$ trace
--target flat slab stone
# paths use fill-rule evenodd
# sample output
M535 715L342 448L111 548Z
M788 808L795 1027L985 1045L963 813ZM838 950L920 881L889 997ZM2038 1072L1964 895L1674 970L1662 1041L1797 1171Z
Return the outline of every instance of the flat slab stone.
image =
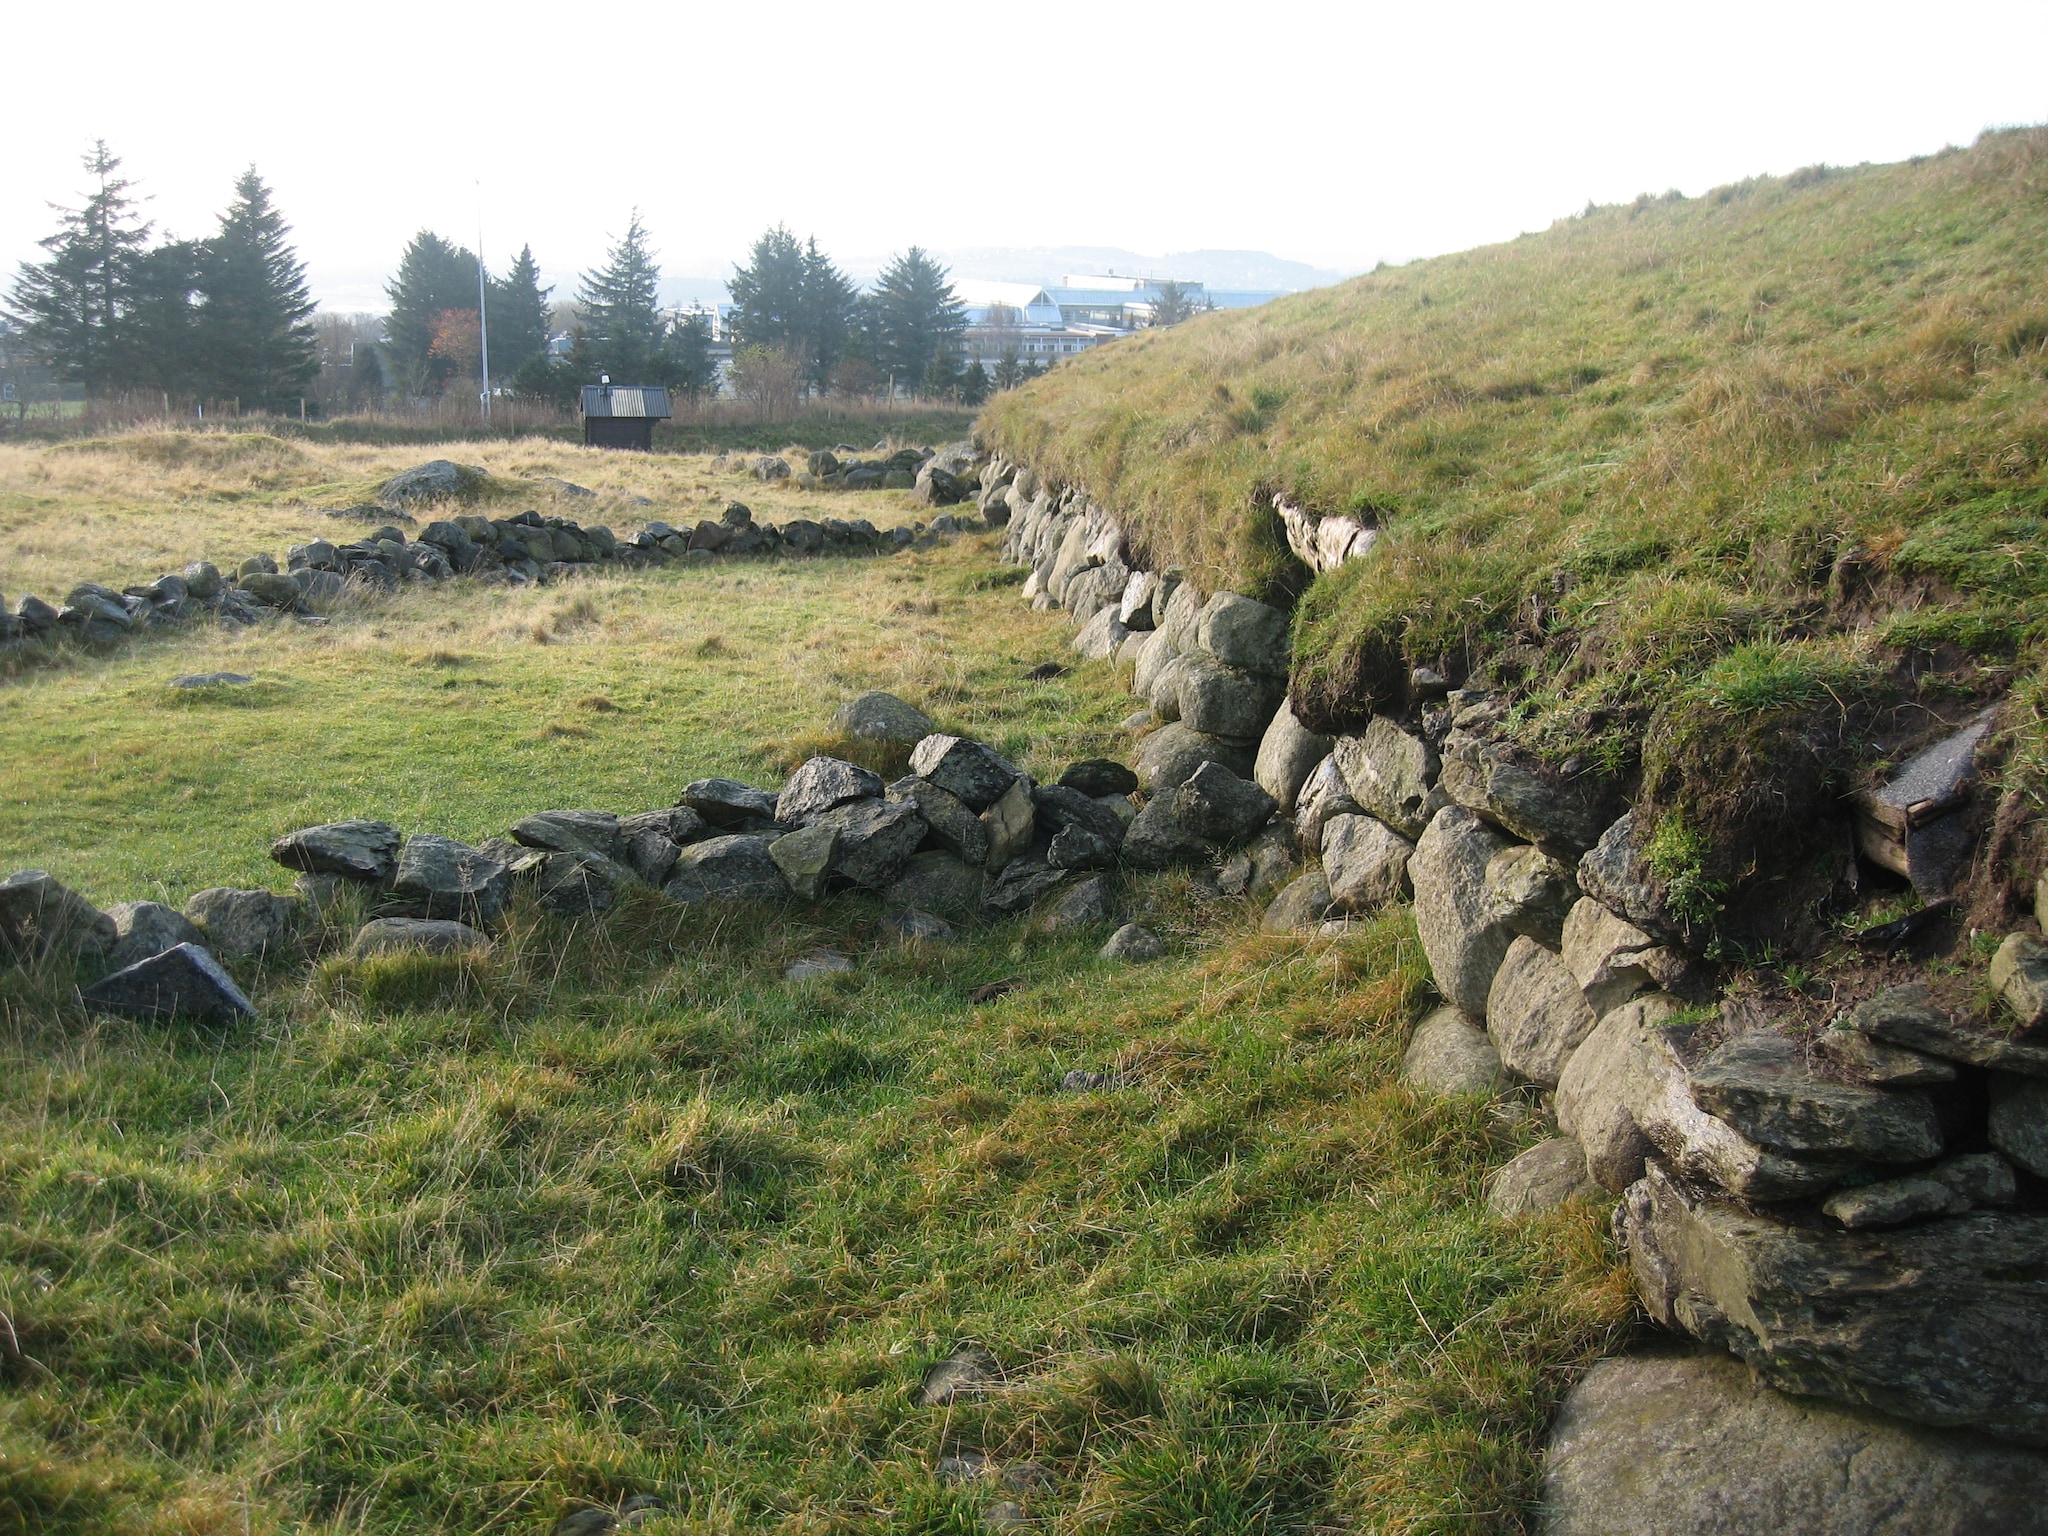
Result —
M489 937L477 929L453 920L392 917L372 920L359 929L351 945L351 954L357 958L404 949L418 949L432 954L474 949L488 949L492 943Z
M1931 1100L1912 1090L1890 1091L1817 1077L1807 1065L1802 1045L1779 1035L1753 1034L1725 1042L1694 1069L1690 1081L1694 1102L1758 1144L1781 1152L1839 1154L1895 1163L1918 1162L1938 1155L1943 1139Z
M250 675L228 672L211 672L185 675L169 680L168 687L185 690L192 690L219 687L231 687L251 684L255 679Z
M679 803L695 812L712 826L729 827L756 817L770 821L775 815L777 799L775 794L726 778L711 777L690 782L683 791Z
M459 920L481 925L492 925L502 916L512 890L512 873L506 864L480 850L437 834L420 833L408 838L400 850L391 880L391 893L416 910L402 915Z
M2036 1077L2048 1077L2048 1041L2032 1041L1997 1026L1952 1017L1936 1006L1925 985L1910 983L1887 989L1850 1010L1849 1026L1871 1038L1965 1064Z
M791 889L770 854L770 844L760 836L731 834L703 840L683 850L662 890L670 899L685 905L716 901L768 900L788 897Z
M1698 1354L1611 1359L1596 1364L1565 1401L1551 1432L1545 1459L1540 1536L1899 1536L2041 1536L2048 1531L2048 1456L1974 1435L1929 1430L1842 1406L1778 1393L1726 1357Z
M878 799L883 793L884 783L876 773L840 759L818 755L804 762L791 776L776 803L775 819L787 825L798 825L841 806L865 799Z
M1976 775L1976 754L1992 729L1995 711L1986 711L1950 736L1926 748L1901 767L1888 784L1858 796L1859 808L1878 822L1898 832L1921 825L1963 804Z
M365 881L382 881L392 876L403 835L390 823L371 820L347 820L304 828L277 839L270 847L270 858L287 868L308 873L334 873Z
M612 813L587 810L559 810L544 812L525 818L511 828L511 837L522 846L553 852L594 854L615 861L624 859L626 849L620 819Z
M1936 1427L1971 1428L2023 1444L2048 1445L2048 1215L1983 1210L1887 1231L1854 1231L1782 1221L1728 1202L1697 1197L1655 1164L1625 1194L1617 1220L1645 1309L1658 1321L1739 1356L1782 1390L1846 1402Z
M255 1009L230 976L204 947L187 941L125 967L82 990L81 997L89 1007L147 1021L179 1017L217 1020L254 1015Z

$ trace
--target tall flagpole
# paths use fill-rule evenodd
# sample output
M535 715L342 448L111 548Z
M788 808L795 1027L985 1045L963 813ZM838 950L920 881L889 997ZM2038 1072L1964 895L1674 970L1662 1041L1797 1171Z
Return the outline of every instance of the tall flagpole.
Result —
M480 180L477 184L479 215L479 237L477 255L479 300L479 320L482 376L482 420L488 425L491 414L491 393L489 363L486 287L486 271L484 258L483 225L480 184Z

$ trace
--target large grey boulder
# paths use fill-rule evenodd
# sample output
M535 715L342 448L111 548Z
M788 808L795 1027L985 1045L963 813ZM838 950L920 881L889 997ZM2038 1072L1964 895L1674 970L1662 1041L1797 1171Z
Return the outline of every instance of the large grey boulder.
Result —
M572 851L555 851L544 854L535 873L535 889L540 906L558 916L573 918L599 915L611 910L636 877L624 864L595 853Z
M1138 653L1130 689L1133 695L1150 701L1161 676L1182 652L1167 631L1159 628L1151 633Z
M512 892L512 873L506 864L477 849L436 834L414 834L401 848L390 886L393 896L408 909L402 915L455 920L487 928L501 919Z
M488 950L492 942L486 934L470 926L453 920L389 917L371 920L359 929L351 945L351 955L359 959L393 951L418 950L429 953L448 953L470 950Z
M870 690L841 705L832 718L833 728L844 737L907 747L912 747L935 730L934 724L924 712L898 697L882 691Z
M860 800L881 798L885 786L877 774L849 762L824 755L808 759L791 775L776 803L775 820L788 825L802 825L833 809Z
M1974 1019L1953 1017L1937 1005L1923 983L1905 983L1889 988L1851 1009L1849 1026L1872 1039L1965 1064L2033 1077L2048 1077L2048 1040L2035 1041L2016 1035L1999 1024L1988 1024Z
M1419 838L1438 810L1450 803L1437 787L1440 763L1436 751L1421 737L1407 732L1385 717L1375 717L1361 735L1338 738L1332 754L1357 806L1411 838Z
M1332 754L1321 760L1312 771L1299 793L1294 810L1298 846L1306 857L1319 857L1325 829L1330 820L1341 815L1360 815L1364 812L1351 797L1348 786Z
M581 810L543 812L523 819L511 828L511 837L522 846L552 852L593 854L616 862L624 859L626 850L619 817L610 813Z
M1218 889L1225 895L1239 897L1255 904L1264 904L1295 877L1301 864L1294 842L1292 829L1283 822L1276 822L1258 832L1224 862L1217 879Z
M1284 699L1284 680L1226 665L1198 651L1182 658L1178 672L1177 699L1179 721L1189 729L1206 734L1257 740L1268 730L1275 712Z
M710 826L729 828L757 819L764 821L774 819L778 797L774 794L730 779L714 777L690 782L683 791L679 803L695 812Z
M307 873L333 873L364 882L381 882L392 876L402 839L399 829L386 822L371 820L347 820L299 829L278 839L270 846L270 857L284 867Z
M1596 1015L1603 1015L1643 992L1654 990L1683 962L1646 933L1591 898L1582 898L1570 908L1562 933L1562 957Z
M987 746L961 737L937 734L926 736L913 751L910 766L912 774L952 793L971 809L979 812L987 809L1022 776L1016 768Z
M1556 1086L1568 1061L1599 1021L1559 955L1525 935L1516 936L1491 984L1485 1011L1485 1026L1505 1065L1522 1077L1546 1086Z
M1142 810L1123 839L1124 859L1142 868L1164 868L1173 863L1205 859L1209 847L1230 847L1247 839L1270 820L1275 806L1271 796L1218 763L1205 761L1181 786L1155 796Z
M1937 1536L2044 1536L2048 1531L2048 1457L1977 1435L1931 1430L1824 1401L1788 1396L1760 1383L1739 1363L1715 1354L1666 1354L1605 1360L1594 1366L1566 1399L1551 1430L1545 1461L1539 1536Z
M1707 1055L1690 1074L1694 1103L1759 1145L1791 1154L1831 1154L1892 1163L1920 1162L1937 1156L1942 1148L1942 1137L1931 1099L1915 1090L1889 1091L1819 1076L1810 1069L1802 1045L1777 1034L1752 1034L1729 1040Z
M387 480L379 489L378 499L388 504L400 505L459 497L484 484L488 477L482 469L459 465L447 459L436 459L404 471Z
M1682 1176L1753 1201L1788 1201L1823 1193L1857 1174L1860 1164L1853 1155L1839 1152L1793 1153L1762 1146L1698 1105L1683 1047L1690 1028L1669 1025L1677 1003L1663 994L1648 994L1605 1015L1570 1058L1559 1081L1555 1104L1560 1128L1577 1137L1587 1152L1589 1173L1604 1187L1618 1192L1641 1177L1646 1158L1653 1152L1663 1155Z
M117 969L161 953L182 943L204 944L205 936L197 926L177 910L153 901L119 903L107 910L106 915L114 921L116 937L106 956L108 964Z
M309 916L304 898L260 889L208 888L195 893L186 903L185 916L205 932L208 950L218 956L233 960L257 957L283 949Z
M148 1021L178 1017L212 1020L223 1020L254 1015L254 1007L212 955L200 945L188 941L128 965L83 989L80 996L88 1008Z
M1527 936L1555 950L1560 946L1568 915L1579 894L1569 866L1539 848L1519 844L1490 859L1484 878L1489 911L1515 933Z
M1136 963L1147 963L1164 957L1167 952L1165 944L1156 934L1136 923L1125 923L1114 932L1098 953L1101 958Z
M830 828L836 837L830 865L833 876L865 889L881 891L891 884L923 841L928 827L913 803L901 800L858 800L812 816L808 826L813 829Z
M1106 661L1117 655L1131 633L1119 619L1114 606L1098 607L1081 627L1070 647L1085 660Z
M1322 863L1329 882L1333 905L1339 912L1368 913L1397 901L1406 889L1409 864L1416 846L1375 818L1362 815L1340 815L1323 822Z
M1988 1137L1990 1144L2037 1177L2048 1178L2048 1081L2000 1075L1992 1077Z
M829 823L817 823L777 838L768 845L769 856L780 871L793 894L804 901L816 901L824 895L834 870L839 834L837 826Z
M2007 936L1995 953L1989 972L1989 983L2017 1020L2021 1029L2036 1028L2048 1019L2048 946L2025 934L2014 933Z
M927 824L929 840L972 866L985 867L989 861L989 831L982 818L951 793L914 776L906 776L889 785L886 793L890 799L907 801L915 805Z
M1590 777L1557 781L1516 760L1503 745L1455 732L1446 745L1439 782L1443 793L1523 840L1576 853L1593 847L1613 817L1612 793L1606 783Z
M2025 1444L2048 1445L2048 1215L1984 1211L1886 1231L1854 1231L1785 1221L1724 1201L1695 1195L1654 1163L1627 1192L1616 1219L1645 1309L1659 1322L1734 1353L1783 1390L1857 1404L1927 1425L1976 1429Z
M1401 1067L1401 1079L1413 1086L1438 1095L1492 1095L1507 1085L1498 1055L1483 1029L1455 1007L1444 1005L1417 1024Z
M1487 1176L1483 1186L1489 1212L1502 1219L1515 1219L1549 1212L1572 1200L1598 1198L1603 1192L1588 1177L1584 1153L1576 1141L1566 1135L1539 1142Z
M1195 621L1195 645L1227 665L1283 678L1290 666L1289 619L1285 612L1235 593L1218 592L1201 607Z
M1031 848L1036 834L1036 810L1029 783L1020 777L979 816L987 844L986 866L992 871L1000 871Z
M914 911L959 917L973 914L980 906L987 878L982 866L971 865L948 851L928 850L912 855L883 893L884 905L892 911Z
M1256 754L1254 742L1205 734L1178 723L1170 723L1145 738L1140 746L1136 768L1141 787L1154 796L1184 783L1205 763L1218 763L1241 777L1253 771Z
M1328 880L1321 870L1309 870L1300 875L1276 895L1262 916L1261 931L1275 934L1314 933L1330 912L1331 896Z
M757 835L727 834L701 841L683 849L662 891L679 904L693 905L725 901L771 900L787 897L791 890L770 854L768 842Z
M1465 807L1447 806L1439 810L1423 832L1407 869L1415 893L1414 914L1422 947L1443 998L1472 1016L1483 1016L1491 983L1515 935L1489 908L1484 876L1489 862L1507 846L1500 834Z
M1317 767L1333 750L1333 738L1310 731L1300 723L1289 702L1283 700L1261 739L1252 778L1274 798L1280 815L1292 814L1301 791Z
M0 955L17 960L33 959L53 951L102 956L119 938L115 921L44 871L29 868L0 879Z

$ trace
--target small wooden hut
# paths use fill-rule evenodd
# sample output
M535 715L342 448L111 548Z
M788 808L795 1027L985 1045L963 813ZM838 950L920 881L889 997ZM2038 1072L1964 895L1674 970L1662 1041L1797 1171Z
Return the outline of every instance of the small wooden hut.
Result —
M584 386L580 392L585 445L620 449L650 451L653 422L671 417L668 389L657 386L615 386L606 378L601 384Z

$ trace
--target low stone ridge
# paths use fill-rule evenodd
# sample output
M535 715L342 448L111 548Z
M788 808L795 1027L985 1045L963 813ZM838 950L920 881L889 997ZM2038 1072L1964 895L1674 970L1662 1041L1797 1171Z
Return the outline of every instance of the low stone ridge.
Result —
M1300 723L1289 703L1283 700L1261 739L1252 778L1275 799L1279 814L1292 814L1302 790L1319 764L1332 752L1335 739L1310 731Z
M83 955L103 955L119 938L115 922L42 869L18 871L0 881L0 952L17 961L32 959L54 951L69 949Z
M571 810L545 812L522 819L511 828L511 837L522 846L547 851L566 853L587 853L615 861L623 860L626 854L625 837L618 816L606 812Z
M1860 1404L1921 1424L1976 1429L2024 1444L2048 1445L2048 1216L1984 1211L1883 1232L1844 1231L1795 1225L1722 1201L1692 1195L1656 1165L1627 1194L1617 1219L1645 1306L1658 1321L1731 1351L1783 1390Z
M1524 934L1515 938L1490 986L1485 1012L1486 1029L1507 1068L1532 1082L1555 1087L1570 1059L1599 1021L1560 956Z
M223 1020L254 1015L256 1009L205 947L185 941L109 974L82 990L80 996L89 1008L148 1021L181 1018Z
M888 888L926 836L927 826L913 802L870 799L854 801L812 816L807 831L830 831L834 838L829 870L834 879L877 892Z
M1993 1531L2018 1536L2048 1534L2048 1457L1977 1435L1923 1429L1836 1404L1786 1396L1756 1382L1742 1366L1724 1357L1693 1354L1605 1360L1594 1366L1567 1398L1550 1433L1538 1530L1548 1536L1790 1536L1982 1536Z
M1316 869L1304 872L1276 895L1262 917L1261 928L1263 932L1278 934L1315 932L1329 915L1331 908L1331 891L1325 871Z
M1288 827L1284 823L1276 822L1265 827L1226 859L1217 876L1217 888L1224 895L1242 898L1256 905L1266 904L1296 877L1302 863Z
M914 804L925 821L931 838L966 864L979 868L989 867L991 846L989 829L984 820L951 793L915 776L907 776L889 785L886 792L889 798L903 800Z
M1410 733L1384 717L1374 717L1362 735L1338 738L1332 754L1354 801L1362 809L1409 838L1420 838L1436 813L1449 801L1437 788L1441 760L1426 740Z
M416 833L401 846L389 887L396 901L408 909L395 915L456 920L487 928L496 924L502 917L512 891L512 873L506 864L479 850L438 834Z

